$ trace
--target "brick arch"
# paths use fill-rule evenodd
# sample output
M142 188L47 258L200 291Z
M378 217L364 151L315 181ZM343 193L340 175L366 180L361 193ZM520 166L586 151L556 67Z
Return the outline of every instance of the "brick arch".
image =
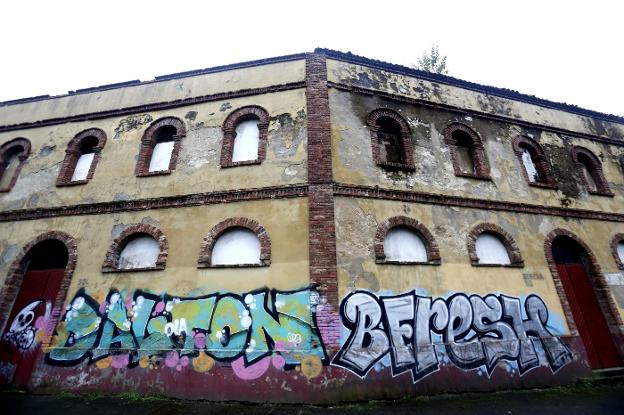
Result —
M624 243L624 233L619 233L614 235L611 241L611 249L616 263L619 269L624 270L624 263L620 258L617 251L617 247L619 243Z
M109 249L106 254L105 260L102 266L102 272L132 272L152 270L160 270L165 269L168 255L168 242L163 232L156 227L150 224L141 223L132 225L126 228L118 237L113 240ZM134 237L142 234L146 234L152 237L158 242L159 248L159 253L154 267L123 269L118 269L119 261L119 257L126 244Z
M371 134L371 146L373 159L376 165L393 169L406 170L415 170L414 161L414 150L411 137L411 130L406 120L399 114L391 109L381 108L372 111L367 117L367 125ZM397 123L400 129L401 148L403 159L402 163L392 162L382 159L381 155L378 121L383 118L388 118Z
M547 262L553 278L556 290L561 302L568 326L572 335L579 335L565 291L559 275L555 261L552 252L552 245L554 240L559 236L565 236L571 238L583 248L587 254L591 268L589 274L590 281L594 290L594 294L597 298L602 312L605 317L611 333L618 336L624 335L624 327L611 293L600 266L595 256L586 243L573 233L565 229L557 228L550 232L547 236L544 243L544 251Z
M512 141L512 147L520 163L522 174L529 185L534 186L556 188L550 165L545 155L543 148L534 140L528 137L521 135L516 135ZM530 181L522 159L523 154L522 149L523 147L528 149L541 180L538 182Z
M481 137L472 127L460 122L452 122L445 127L443 133L450 152L454 170L456 176L490 180L490 169ZM457 152L457 141L453 136L456 131L460 131L470 136L471 146L471 154L474 167L476 173L466 173L461 170L459 159Z
M524 267L524 262L519 249L515 241L511 235L501 227L495 224L489 223L482 223L472 228L468 236L467 247L469 256L472 266L492 266L515 267ZM483 233L489 233L498 237L505 247L510 258L511 264L507 265L491 264L480 264L476 249L476 239Z
M399 227L405 227L415 232L421 239L425 247L427 256L427 262L418 264L425 264L438 265L441 263L441 259L438 246L433 236L426 227L413 218L402 216L396 216L387 219L379 225L374 240L374 250L377 263L400 263L411 264L407 262L386 261L386 256L384 250L384 241L389 231L394 228Z
M268 140L269 112L261 106L253 105L237 108L227 116L222 127L224 134L222 145L220 160L221 167L231 167L243 165L260 164L266 157L266 151ZM258 147L258 155L257 159L232 162L232 158L236 133L235 129L238 123L251 119L258 119L259 138Z
M46 336L41 343L44 348L49 346L51 340L52 328L56 326L61 316L64 304L77 262L77 245L75 239L69 234L59 231L50 231L41 234L25 245L9 269L7 277L0 293L0 333L4 331L5 326L15 299L22 285L23 279L27 271L28 265L28 255L31 249L36 245L47 240L58 240L64 244L68 253L68 259L63 278L59 291L56 296L52 310L49 330L46 330Z
M212 228L203 240L200 249L198 264L198 268L223 267L235 267L238 265L212 265L212 252L215 244L219 237L227 231L236 228L244 228L253 232L258 238L260 242L260 264L241 264L240 267L270 266L271 260L271 241L266 229L253 219L241 217L233 217L225 220L219 223Z
M15 183L25 162L31 153L31 144L29 140L22 137L17 137L5 143L0 146L0 179L5 172L8 155L14 152L15 150L20 149L18 154L19 164L16 169L13 176L7 186L0 188L0 192L7 192L11 190Z
M60 186L86 183L92 178L96 168L101 158L101 151L106 143L107 137L105 132L98 128L91 128L78 133L68 144L65 157L57 180L56 185ZM97 140L97 144L94 148L95 154L86 179L72 182L71 179L77 164L78 160L82 154L80 149L81 141L89 137L95 137Z
M176 168L178 156L181 146L181 141L186 135L186 127L183 121L176 117L163 117L152 122L148 128L144 132L141 142L138 159L135 170L135 176L147 176L165 174L169 174ZM161 128L167 126L173 126L176 130L174 137L174 145L168 170L162 171L149 172L149 167L155 145L157 144L157 131Z
M588 192L588 193L593 194L613 197L614 195L610 190L608 183L605 178L602 167L602 164L596 155L588 149L580 146L575 146L572 150L572 155L577 175L584 185ZM597 190L591 190L583 172L583 164L579 160L579 155L583 155L588 158L591 164L589 167L589 171L596 185Z

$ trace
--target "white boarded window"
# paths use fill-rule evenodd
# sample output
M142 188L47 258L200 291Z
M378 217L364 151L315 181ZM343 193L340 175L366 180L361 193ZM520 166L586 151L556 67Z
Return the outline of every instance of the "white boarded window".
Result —
M121 269L129 269L155 267L160 250L158 242L151 236L147 235L141 235L129 241L122 250L119 257L118 268Z
M171 158L174 146L174 141L168 141L166 142L160 142L155 145L150 162L149 168L149 172L164 171L169 169Z
M531 154L528 149L522 147L522 161L528 177L530 183L540 182L540 178L537 169L533 160Z
M89 153L85 154L82 154L77 161L76 166L72 175L71 181L75 181L86 180L94 158L95 153Z
M511 262L508 251L500 239L495 235L488 233L481 233L476 240L476 253L479 260L479 264L486 264L509 265L511 264Z
M618 242L616 250L617 250L617 254L621 262L624 263L624 242Z
M413 262L426 262L428 261L426 248L422 240L417 233L407 228L397 227L389 230L384 240L384 249L385 259L388 261Z
M255 233L245 228L234 228L225 232L217 239L212 250L211 265L230 265L253 264L260 264L261 246L260 241Z
M236 134L233 147L232 158L232 162L246 161L258 159L259 133L258 123L259 121L255 119L242 121L236 125Z

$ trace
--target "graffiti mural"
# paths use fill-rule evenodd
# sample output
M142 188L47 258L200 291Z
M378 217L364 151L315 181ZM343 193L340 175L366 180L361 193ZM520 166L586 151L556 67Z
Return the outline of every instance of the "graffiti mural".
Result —
M524 300L500 294L476 295L455 294L445 299L416 295L414 291L394 296L380 296L364 291L351 292L342 302L340 312L342 321L348 332L348 337L331 363L346 369L363 378L383 358L389 353L393 377L410 370L414 383L440 368L440 355L444 354L452 364L461 369L467 370L484 367L489 376L501 360L517 364L520 375L541 364L536 346L540 346L553 373L572 361L572 354L566 345L551 333L547 327L549 317L546 305L538 295L529 295Z
M230 362L235 374L244 379L254 379L266 372L270 366L286 370L296 368L309 377L318 376L316 367L326 364L328 359L314 322L317 294L309 288L290 292L264 289L240 295L219 293L187 298L153 294L146 291L136 291L131 295L115 290L110 291L103 302L99 303L82 289L76 294L67 309L63 321L59 324L51 347L46 356L46 361L52 365L71 366L86 360L100 368L138 367L149 369L163 365L179 371L188 366L199 372L206 372L214 366L215 361ZM312 361L318 365L306 363Z

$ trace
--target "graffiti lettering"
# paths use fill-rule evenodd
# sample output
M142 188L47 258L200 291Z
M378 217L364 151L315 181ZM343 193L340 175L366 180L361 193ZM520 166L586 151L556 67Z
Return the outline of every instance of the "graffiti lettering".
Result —
M242 295L216 293L200 297L182 298L137 291L131 296L113 289L101 305L81 289L70 303L62 323L58 326L51 349L46 356L47 363L66 366L78 364L86 359L100 367L151 367L163 360L165 365L180 370L190 363L198 371L210 370L215 361L232 361L232 367L240 376L248 379L260 376L267 370L270 362L276 367L287 369L298 367L304 357L318 360L319 364L328 362L326 354L314 323L315 306L310 302L311 289L289 292L264 289Z
M519 298L490 294L483 297L476 295L455 294L446 299L420 296L412 292L394 296L380 296L364 291L356 291L344 298L340 309L343 325L350 331L347 339L331 363L347 369L364 378L373 366L389 353L393 376L410 370L414 383L439 369L439 354L444 353L455 366L465 370L484 367L490 376L500 360L517 363L520 375L540 364L535 342L539 343L544 351L548 365L554 373L572 360L572 355L567 346L547 329L548 311L542 299L536 295L528 295L523 304Z

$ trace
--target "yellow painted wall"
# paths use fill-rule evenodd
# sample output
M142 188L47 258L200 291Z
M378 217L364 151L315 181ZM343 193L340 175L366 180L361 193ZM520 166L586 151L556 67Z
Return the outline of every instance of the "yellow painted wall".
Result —
M112 288L132 290L137 289L148 289L155 293L167 292L172 295L199 295L218 291L241 293L265 287L287 290L298 289L309 286L308 267L308 227L301 224L307 223L308 213L307 197L290 199L241 202L237 203L101 215L62 217L12 223L0 223L0 253L4 254L0 262L0 285L4 282L9 267L23 246L42 233L53 230L66 232L75 238L78 246L78 259L67 301L81 287L86 287L87 292L101 292L105 294ZM238 216L247 217L255 220L266 229L271 239L271 265L267 267L197 269L197 263L200 246L203 239L213 226L225 219ZM163 231L169 243L169 253L165 271L102 273L101 268L107 251L113 239L113 230L116 225L127 225L142 222L153 224Z
M433 296L446 296L456 292L483 294L498 292L514 296L525 296L533 292L543 299L552 313L556 313L565 322L562 309L544 253L544 237L555 228L562 228L571 231L584 241L596 256L603 273L618 272L617 267L609 246L612 237L615 233L624 232L624 224L582 220L570 220L554 217L397 202L391 201L339 197L335 200L339 291L339 298L344 297L350 291L360 288L388 294L396 294L416 289ZM432 233L438 245L442 261L442 265L402 265L376 264L373 244L378 225L387 219L399 215L406 216L417 220ZM485 221L499 225L512 235L520 250L525 263L524 268L496 267L475 267L470 264L467 248L467 236L473 227ZM624 316L624 301L617 301L620 315Z
M102 91L64 96L55 98L0 107L0 125L12 125L82 114L177 100L219 93L271 86L303 81L305 73L305 60L298 60L213 73L164 81L151 81L138 85Z
M167 116L179 117L186 123L187 135L182 141L176 169L171 175L136 177L134 172L142 136L150 122L129 130L122 127L138 115L106 118L101 120L70 123L12 132L0 133L0 144L20 136L28 138L32 144L32 154L24 165L16 184L10 192L0 194L0 210L57 206L118 200L155 197L301 183L307 182L307 141L304 88L276 93L213 102L146 113L154 120ZM269 111L270 119L266 160L260 165L244 166L222 169L219 162L223 135L222 126L225 119L233 110L248 105L260 105ZM93 178L88 184L57 188L55 184L68 143L79 132L92 127L100 128L107 133L107 141Z

